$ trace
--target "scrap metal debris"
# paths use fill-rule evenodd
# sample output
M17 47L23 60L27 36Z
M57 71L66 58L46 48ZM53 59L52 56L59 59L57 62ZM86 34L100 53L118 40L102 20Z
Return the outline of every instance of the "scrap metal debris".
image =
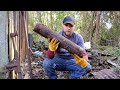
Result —
M112 68L110 69L105 69L98 71L100 72L95 72L91 73L95 79L119 79L120 78L119 74L120 76L120 73L118 73Z
M96 51L95 53L91 53L93 54L89 56L90 58L89 57L89 62L92 66L92 68L91 72L84 75L79 78L80 79L119 79L120 77L120 70L119 68L115 68L114 65L113 65L108 62L109 61L105 59L103 55L102 57L99 53L98 55ZM42 63L44 59L42 58L36 58L34 57L31 63L32 69L33 79L48 79L48 77L43 67L42 68ZM67 71L56 71L58 78L59 79L69 79L69 72ZM28 64L25 62L21 67L22 72L24 79L28 79L27 78L29 79L29 77L27 73L28 73ZM114 59L116 58L110 57L108 58ZM45 54L43 57L45 58Z

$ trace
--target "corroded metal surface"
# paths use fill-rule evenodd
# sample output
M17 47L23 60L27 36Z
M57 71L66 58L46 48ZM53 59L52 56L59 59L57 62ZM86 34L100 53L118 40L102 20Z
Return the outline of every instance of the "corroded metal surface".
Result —
M112 69L104 69L97 72L93 72L92 75L93 75L95 79L118 79L118 74L114 71L113 67Z
M18 36L17 32L13 33L10 33L11 38L13 43L14 53L14 58L11 62L6 65L6 70L7 68L10 72L11 71L15 70L18 74L18 79L22 79L21 69L20 68L20 64L18 52L16 48L15 39L16 36Z

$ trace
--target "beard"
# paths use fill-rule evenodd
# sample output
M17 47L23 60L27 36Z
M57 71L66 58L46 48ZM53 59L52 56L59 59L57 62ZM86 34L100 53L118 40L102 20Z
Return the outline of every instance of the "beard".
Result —
M64 33L66 34L64 35L68 36L71 36L72 34L73 33L68 31Z

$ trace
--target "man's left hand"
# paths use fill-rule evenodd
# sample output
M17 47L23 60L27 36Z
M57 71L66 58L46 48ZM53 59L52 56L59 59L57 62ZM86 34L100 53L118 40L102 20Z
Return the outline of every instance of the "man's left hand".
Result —
M86 61L84 57L84 55L81 59L78 55L75 54L73 55L76 62L76 64L82 65L80 66L84 68L88 65L87 59Z

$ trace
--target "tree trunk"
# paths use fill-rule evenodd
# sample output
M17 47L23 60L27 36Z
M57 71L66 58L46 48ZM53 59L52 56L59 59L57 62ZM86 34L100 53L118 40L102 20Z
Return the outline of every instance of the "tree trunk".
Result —
M95 11L92 12L92 17L90 25L90 36L91 48L93 48L93 36L96 26L94 22L95 16Z
M96 27L95 40L95 41L97 45L100 37L99 32L100 20L101 11L96 11Z
M60 42L60 46L65 49L69 51L70 53L75 54L76 54L81 57L83 53L83 49L79 46L66 38L61 35L57 33L51 32L54 30L51 30L44 25L39 23L37 24L36 24L35 28L32 30L46 38L51 38L49 39L55 38Z
M98 44L99 38L99 28L100 18L101 12L99 11L94 11L93 14L91 24L90 36L90 40L92 45L92 49L94 45L97 44ZM95 17L95 21L94 19Z

